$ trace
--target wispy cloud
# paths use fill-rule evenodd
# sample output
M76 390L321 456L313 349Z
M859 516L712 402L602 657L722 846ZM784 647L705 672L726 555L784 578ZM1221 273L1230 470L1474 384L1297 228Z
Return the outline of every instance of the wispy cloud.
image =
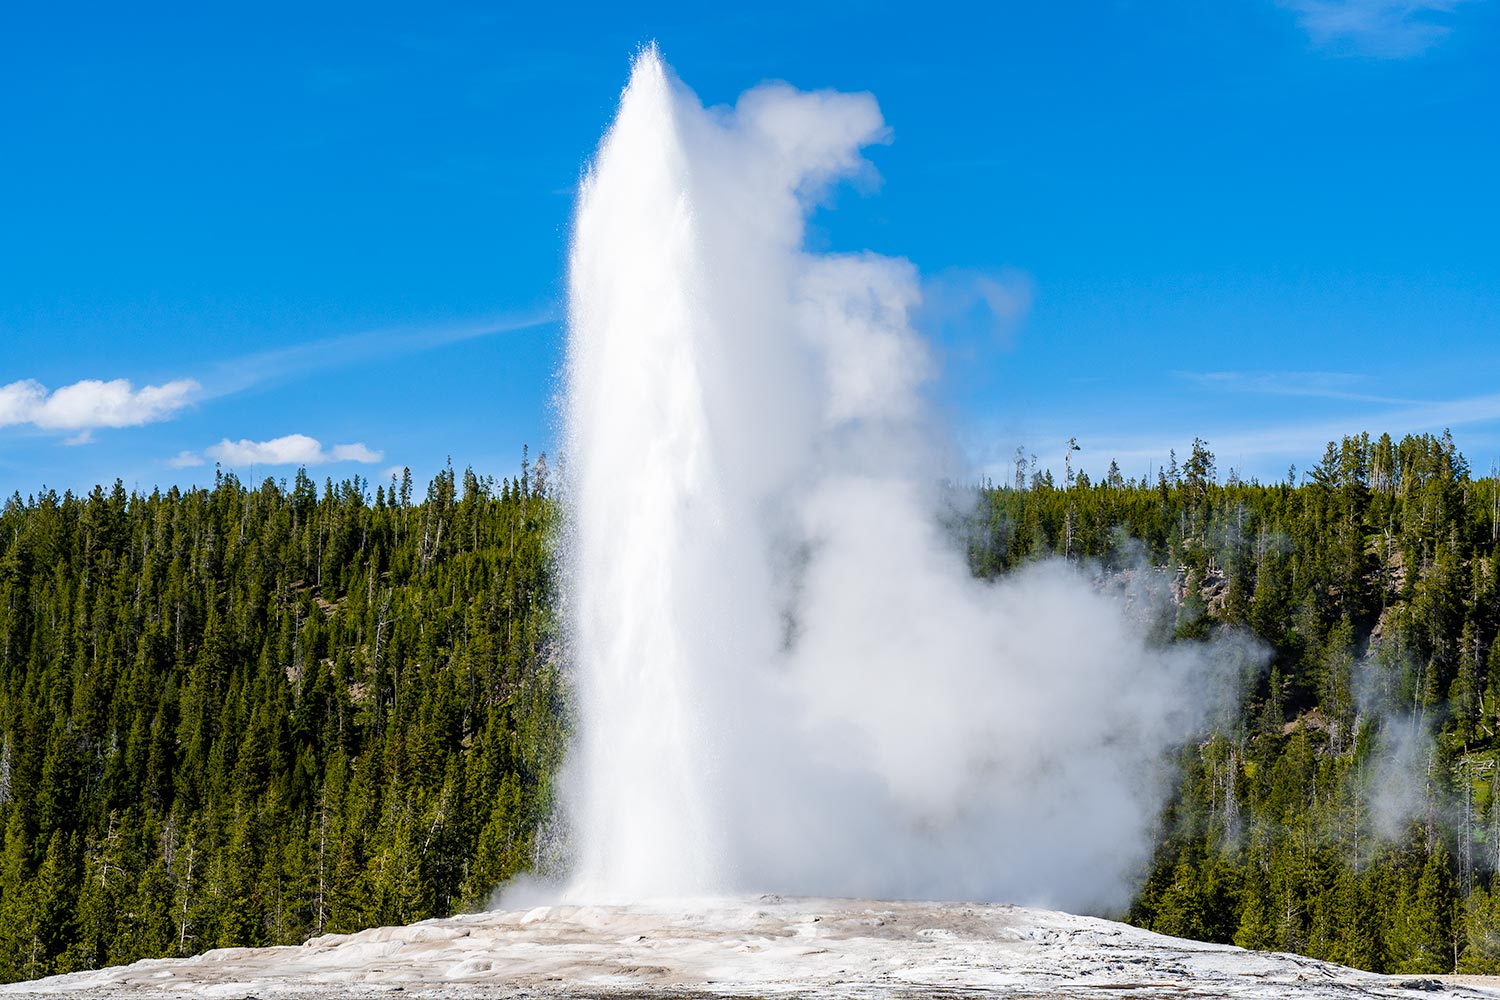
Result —
M1321 458L1327 443L1364 430L1374 434L1389 432L1394 438L1410 433L1435 433L1448 429L1500 423L1500 393L1442 401L1420 402L1387 409L1366 411L1359 414L1308 420L1205 428L1201 431L1225 469L1243 464L1264 468L1271 462L1286 461L1304 467ZM1190 436L1155 432L1129 436L1105 433L1084 439L1091 452L1106 464L1109 458L1117 459L1126 470L1166 463L1169 450L1176 448L1181 459Z
M343 462L372 464L381 461L383 453L368 447L362 442L335 445L326 450L317 439L301 434L293 434L258 442L247 439L235 441L225 439L205 450L206 455L225 465L234 467L256 465L291 465L310 466ZM203 463L202 459L193 452L185 451L168 461L173 467L182 468Z
M87 379L51 390L37 380L27 379L0 386L0 426L32 425L42 430L78 431L68 443L80 444L89 442L93 429L132 427L168 419L197 398L201 386L193 379L177 379L159 386L147 385L137 389L127 379L101 380Z
M1410 58L1422 54L1451 32L1450 15L1466 0L1280 0L1281 5L1295 12L1301 26L1315 46L1342 53L1392 59Z
M1238 392L1351 401L1392 405L1416 405L1419 401L1370 393L1361 390L1361 386L1368 381L1367 377L1356 373L1324 371L1240 372L1233 371L1203 372L1177 371L1174 376L1214 391Z
M547 308L532 313L492 320L475 321L448 326L374 331L333 337L233 358L217 364L203 376L205 398L225 396L249 390L263 385L289 381L320 372L367 362L383 360L472 340L535 328L558 322L560 315L556 308Z
M0 427L30 426L47 431L73 432L63 442L68 445L91 444L95 429L133 427L168 420L190 405L277 382L283 382L358 363L384 360L481 338L543 326L559 320L556 307L511 317L444 326L389 330L340 336L229 359L211 366L200 378L183 378L137 388L128 379L85 379L53 390L33 378L0 385ZM378 452L339 452L337 448L324 461L379 462ZM202 457L186 450L168 461L179 469L202 461Z

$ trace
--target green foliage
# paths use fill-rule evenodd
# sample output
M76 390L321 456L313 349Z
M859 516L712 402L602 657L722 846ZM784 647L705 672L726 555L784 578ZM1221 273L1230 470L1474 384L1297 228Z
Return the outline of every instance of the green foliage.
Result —
M79 497L50 492L5 503L0 521L0 978L16 979L226 946L295 943L317 933L420 919L484 904L498 881L537 863L564 739L563 685L555 654L549 533L556 514L540 460L501 484L443 470L420 505L412 502L410 480L374 490L360 480L318 486L300 471L291 486L267 480L256 488L219 475L212 489L128 496L120 484Z
M1493 902L1500 854L1500 503L1495 478L1476 480L1447 436L1351 437L1330 445L1300 483L1219 482L1206 441L1194 440L1188 461L1131 482L1116 468L1096 486L1081 477L1073 489L985 489L968 530L969 556L975 573L994 576L1032 559L1057 556L1095 561L1114 571L1149 564L1173 581L1178 610L1172 632L1178 640L1199 639L1229 628L1247 629L1268 647L1270 662L1234 718L1184 753L1181 783L1162 820L1160 842L1128 919L1160 931L1266 949L1292 950L1379 971L1422 973L1500 968L1500 908Z

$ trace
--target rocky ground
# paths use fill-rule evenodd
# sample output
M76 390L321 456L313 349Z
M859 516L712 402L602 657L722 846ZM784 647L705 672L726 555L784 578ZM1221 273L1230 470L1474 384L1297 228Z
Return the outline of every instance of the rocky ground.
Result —
M108 998L203 997L313 1000L391 993L440 998L731 997L1284 998L1463 996L1500 998L1500 981L1481 977L1385 977L1303 958L1170 938L1106 920L1011 906L762 897L629 906L556 906L468 915L346 935L327 935L295 947L217 950L191 959L142 961L133 965L0 987L0 994Z

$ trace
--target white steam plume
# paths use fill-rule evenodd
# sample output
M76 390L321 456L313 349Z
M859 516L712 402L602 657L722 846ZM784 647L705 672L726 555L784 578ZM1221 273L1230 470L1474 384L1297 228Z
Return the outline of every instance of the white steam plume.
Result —
M1121 904L1146 853L1164 785L1163 752L1200 721L1219 679L1202 651L1155 649L1122 605L1065 564L1043 564L991 586L975 580L936 518L942 471L922 392L934 365L908 317L919 304L919 276L908 262L879 256L815 254L804 249L805 215L830 183L870 168L858 151L888 135L873 97L768 86L747 92L733 109L705 109L649 49L638 57L616 118L581 189L571 258L566 413L570 655L577 671L581 718L565 794L574 842L571 896L600 901L751 891L1040 901L1094 909Z

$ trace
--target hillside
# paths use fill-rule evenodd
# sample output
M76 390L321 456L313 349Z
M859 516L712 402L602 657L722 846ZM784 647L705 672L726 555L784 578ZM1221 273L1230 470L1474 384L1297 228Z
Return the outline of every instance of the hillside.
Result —
M13 497L0 516L0 751L0 977L14 979L231 945L289 944L319 933L403 923L486 903L495 884L534 864L562 745L563 691L551 644L554 627L546 542L553 513L541 461L501 484L444 471L416 503L409 482L373 490L364 482L246 485L222 475L211 489L129 496L119 485L82 496Z
M544 459L499 482L445 470L418 499L411 483L243 482L225 474L205 489L130 496L123 488L10 499L0 518L0 974L15 980L228 946L293 945L315 935L405 923L482 907L500 881L544 863L568 716L550 541L558 516ZM1162 818L1160 844L1128 919L1163 933L1301 953L1383 972L1499 971L1500 761L1500 500L1494 477L1476 478L1449 438L1358 438L1336 443L1303 475L1264 485L1219 475L1206 444L1142 482L1118 475L1058 483L1019 455L1015 481L955 492L953 531L977 576L994 577L1038 557L1066 557L1088 572L1137 575L1160 583L1159 641L1192 642L1226 628L1255 635L1266 650L1266 669L1247 679L1234 710L1181 752L1182 783Z

